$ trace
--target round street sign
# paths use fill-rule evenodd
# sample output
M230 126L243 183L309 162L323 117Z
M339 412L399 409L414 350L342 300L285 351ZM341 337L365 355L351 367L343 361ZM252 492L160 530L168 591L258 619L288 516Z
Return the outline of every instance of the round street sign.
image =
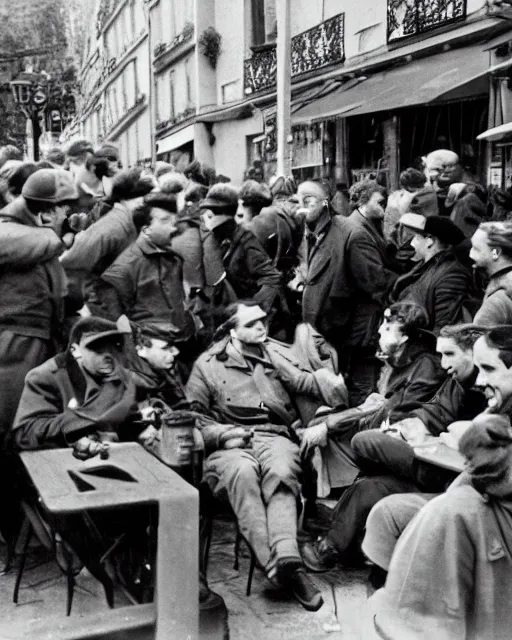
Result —
M32 100L35 105L40 106L44 104L46 102L47 98L46 93L41 89L37 89L34 93L32 97Z

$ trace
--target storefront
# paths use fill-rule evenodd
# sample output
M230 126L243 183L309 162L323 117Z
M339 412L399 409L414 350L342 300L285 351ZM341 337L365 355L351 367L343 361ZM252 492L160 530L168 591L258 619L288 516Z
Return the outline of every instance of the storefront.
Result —
M323 173L338 180L345 175L350 183L368 177L377 178L391 189L397 188L400 171L409 166L420 166L422 156L436 148L449 148L457 152L478 180L486 181L488 164L485 145L475 140L487 120L489 93L489 55L482 44L475 44L415 60L402 60L399 65L370 74L363 72L343 83L336 83L329 92L295 112L291 121L295 126L334 122L328 131L333 131L334 139L330 145L332 155L324 151ZM345 122L346 130L337 125L339 121Z
M157 139L157 160L164 161L173 164L178 170L182 170L191 162L194 157L194 147L195 125L192 124L184 128L163 138Z

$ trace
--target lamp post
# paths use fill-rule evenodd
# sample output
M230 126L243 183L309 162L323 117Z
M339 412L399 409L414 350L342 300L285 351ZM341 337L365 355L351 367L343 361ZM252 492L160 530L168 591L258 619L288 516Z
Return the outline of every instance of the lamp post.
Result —
M19 106L26 118L27 155L30 160L38 161L40 153L40 144L51 145L56 139L53 134L59 133L75 114L75 100L71 90L68 86L63 88L52 82L51 76L45 72L37 73L26 71L10 82L10 86L15 104Z

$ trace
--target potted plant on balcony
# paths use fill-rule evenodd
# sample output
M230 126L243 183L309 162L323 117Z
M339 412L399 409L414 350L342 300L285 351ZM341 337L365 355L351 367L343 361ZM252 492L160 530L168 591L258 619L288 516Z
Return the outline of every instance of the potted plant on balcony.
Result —
M214 27L209 27L204 30L199 39L199 44L201 47L203 55L207 58L212 68L215 69L221 50L221 44L222 36L218 33Z

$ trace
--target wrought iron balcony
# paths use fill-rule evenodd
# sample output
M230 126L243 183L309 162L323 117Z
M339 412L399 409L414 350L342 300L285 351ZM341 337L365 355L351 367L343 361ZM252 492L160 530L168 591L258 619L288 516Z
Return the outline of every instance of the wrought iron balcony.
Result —
M388 0L387 11L387 28L388 42L392 42L461 20L466 18L467 0Z
M344 14L340 14L292 38L291 47L291 73L292 77L307 73L335 63L341 63L345 60L344 49ZM257 92L272 88L276 82L277 62L276 47L274 46L255 52L252 57L244 61L244 90L246 95L251 95Z

